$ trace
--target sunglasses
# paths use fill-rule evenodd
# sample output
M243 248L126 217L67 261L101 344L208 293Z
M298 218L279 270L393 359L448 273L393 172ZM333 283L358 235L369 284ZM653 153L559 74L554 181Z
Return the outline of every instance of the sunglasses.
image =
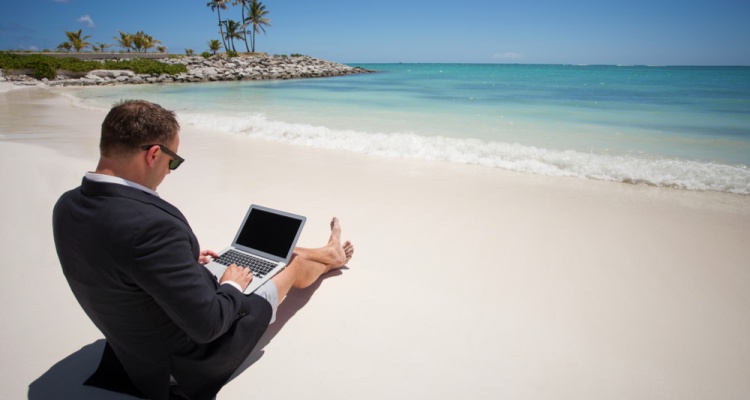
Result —
M142 150L150 150L154 146L159 146L162 151L172 158L169 163L169 169L174 170L178 168L185 160L185 159L181 157L169 149L165 146L160 144L151 144L147 145L140 146Z

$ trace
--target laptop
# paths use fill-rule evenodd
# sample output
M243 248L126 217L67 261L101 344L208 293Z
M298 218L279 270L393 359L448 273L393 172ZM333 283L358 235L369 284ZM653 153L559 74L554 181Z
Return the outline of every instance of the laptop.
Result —
M228 265L233 263L239 266L248 267L253 271L254 277L243 293L251 294L280 271L284 269L292 257L294 248L306 221L306 217L253 204L249 209L231 245L219 253L220 257L205 265L217 278L221 277Z

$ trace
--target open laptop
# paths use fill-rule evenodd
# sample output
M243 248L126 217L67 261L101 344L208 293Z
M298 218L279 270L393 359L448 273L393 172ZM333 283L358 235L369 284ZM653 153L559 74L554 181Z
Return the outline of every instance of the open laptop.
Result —
M231 245L219 253L220 257L205 265L217 278L221 277L228 265L233 264L253 269L254 277L243 293L250 294L284 268L290 260L306 219L305 217L252 204L249 209Z

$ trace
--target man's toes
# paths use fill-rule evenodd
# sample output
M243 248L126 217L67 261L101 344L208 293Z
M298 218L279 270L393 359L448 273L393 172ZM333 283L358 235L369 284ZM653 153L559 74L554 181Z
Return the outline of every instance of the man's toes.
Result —
M348 241L343 245L343 249L347 260L351 259L352 256L354 251L354 247L350 241Z

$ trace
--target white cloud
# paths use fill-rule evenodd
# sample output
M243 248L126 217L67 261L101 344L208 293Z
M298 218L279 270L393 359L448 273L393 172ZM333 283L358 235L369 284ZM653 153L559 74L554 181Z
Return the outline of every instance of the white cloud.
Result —
M94 27L94 23L90 16L89 15L85 15L78 18L77 21L82 23L86 23L86 26L90 28Z
M498 60L519 60L524 59L525 55L521 53L510 52L507 52L503 53L497 53L492 56L493 59Z

